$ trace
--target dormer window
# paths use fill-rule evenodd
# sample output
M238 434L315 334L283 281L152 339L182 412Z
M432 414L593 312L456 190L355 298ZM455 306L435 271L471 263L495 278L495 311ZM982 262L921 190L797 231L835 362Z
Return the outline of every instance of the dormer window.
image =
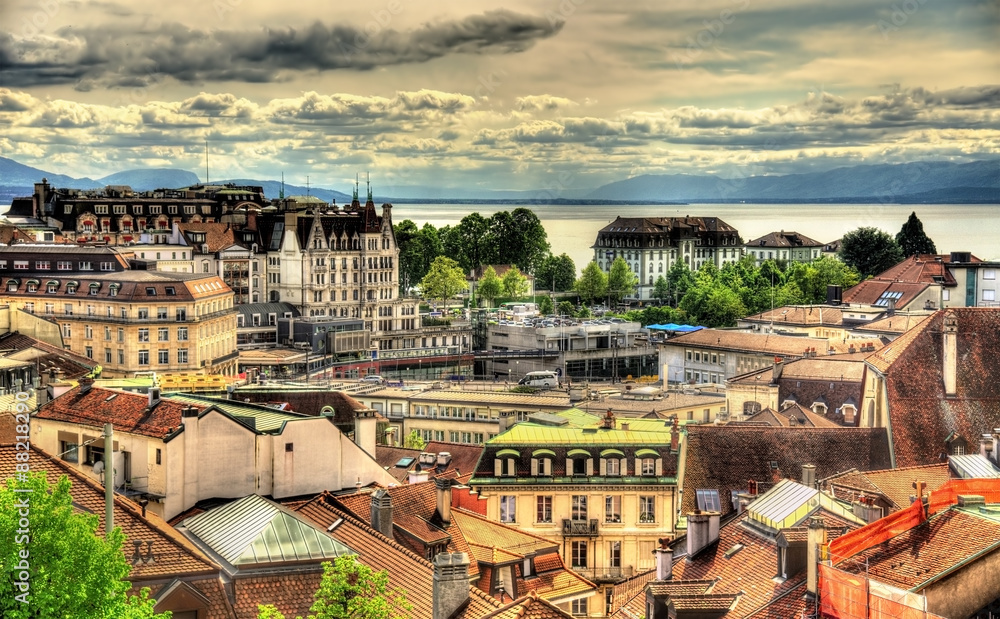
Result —
M636 458L636 474L643 476L662 476L662 460L659 453L652 449L639 449L635 454Z
M618 476L623 475L626 470L625 454L621 451L617 449L606 449L600 452L601 459L600 462L600 476Z
M517 475L516 466L517 458L519 458L519 452L512 449L503 449L497 452L495 460L495 477L512 477Z
M567 454L567 460L566 471L567 475L578 476L590 476L594 474L593 459L588 451L581 449L572 449Z
M547 449L539 449L532 452L531 469L531 475L534 477L548 477L552 476L552 462L556 455L554 451Z

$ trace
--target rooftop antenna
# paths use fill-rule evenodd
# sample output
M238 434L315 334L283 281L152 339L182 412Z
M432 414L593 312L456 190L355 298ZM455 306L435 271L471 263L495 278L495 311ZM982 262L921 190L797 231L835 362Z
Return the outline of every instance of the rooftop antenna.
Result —
M357 201L358 199L358 188L359 182L358 180L359 176L356 172L356 181L354 190L353 195L353 201Z
M309 176L307 174L307 196L311 195L310 194Z
M281 183L279 195L279 198L283 200L285 196L284 191L284 177L283 172L282 170L281 177Z
M208 185L209 183L209 154L208 139L206 136L205 141L205 157L206 175L206 179L205 184Z

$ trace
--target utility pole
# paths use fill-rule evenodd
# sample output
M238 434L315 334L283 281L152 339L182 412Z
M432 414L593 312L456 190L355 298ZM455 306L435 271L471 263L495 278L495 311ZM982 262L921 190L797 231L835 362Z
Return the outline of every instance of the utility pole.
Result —
M110 534L114 527L113 516L114 477L113 464L113 425L107 422L104 427L104 476L106 511L106 525L105 529L106 537Z

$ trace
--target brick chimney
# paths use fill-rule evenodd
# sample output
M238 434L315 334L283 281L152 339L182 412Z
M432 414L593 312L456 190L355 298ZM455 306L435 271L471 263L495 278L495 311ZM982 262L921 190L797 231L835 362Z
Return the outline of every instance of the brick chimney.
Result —
M821 517L814 516L810 518L808 526L807 557L807 590L808 594L815 597L819 594L818 583L818 566L822 556L822 547L826 545L827 535L826 533L825 522Z
M679 448L679 438L680 434L679 427L679 421L677 417L674 417L671 430L671 434L670 449L671 453L677 453Z
M435 481L437 499L436 510L438 515L444 523L450 523L452 499L452 490L451 486L452 480L438 477Z
M955 313L950 311L945 314L943 324L943 378L946 397L954 397L957 393L957 340L958 322Z
M464 553L450 553L444 552L435 556L433 560L433 619L449 619L468 602L470 589L468 577L469 561L468 556Z
M774 363L772 371L772 376L771 383L777 383L783 373L784 361L782 357L777 357L777 355L774 359Z
M390 539L393 539L393 526L392 521L393 509L391 497L386 489L380 489L371 495L371 527Z
M88 376L78 379L79 391L80 395L83 395L89 392L95 382L93 378Z

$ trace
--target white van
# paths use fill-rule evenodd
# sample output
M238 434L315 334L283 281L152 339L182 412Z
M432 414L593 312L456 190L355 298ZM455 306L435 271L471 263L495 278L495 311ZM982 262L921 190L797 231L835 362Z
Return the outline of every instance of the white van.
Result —
M553 371L534 371L526 374L517 384L522 385L536 387L557 387L559 383L558 375Z

